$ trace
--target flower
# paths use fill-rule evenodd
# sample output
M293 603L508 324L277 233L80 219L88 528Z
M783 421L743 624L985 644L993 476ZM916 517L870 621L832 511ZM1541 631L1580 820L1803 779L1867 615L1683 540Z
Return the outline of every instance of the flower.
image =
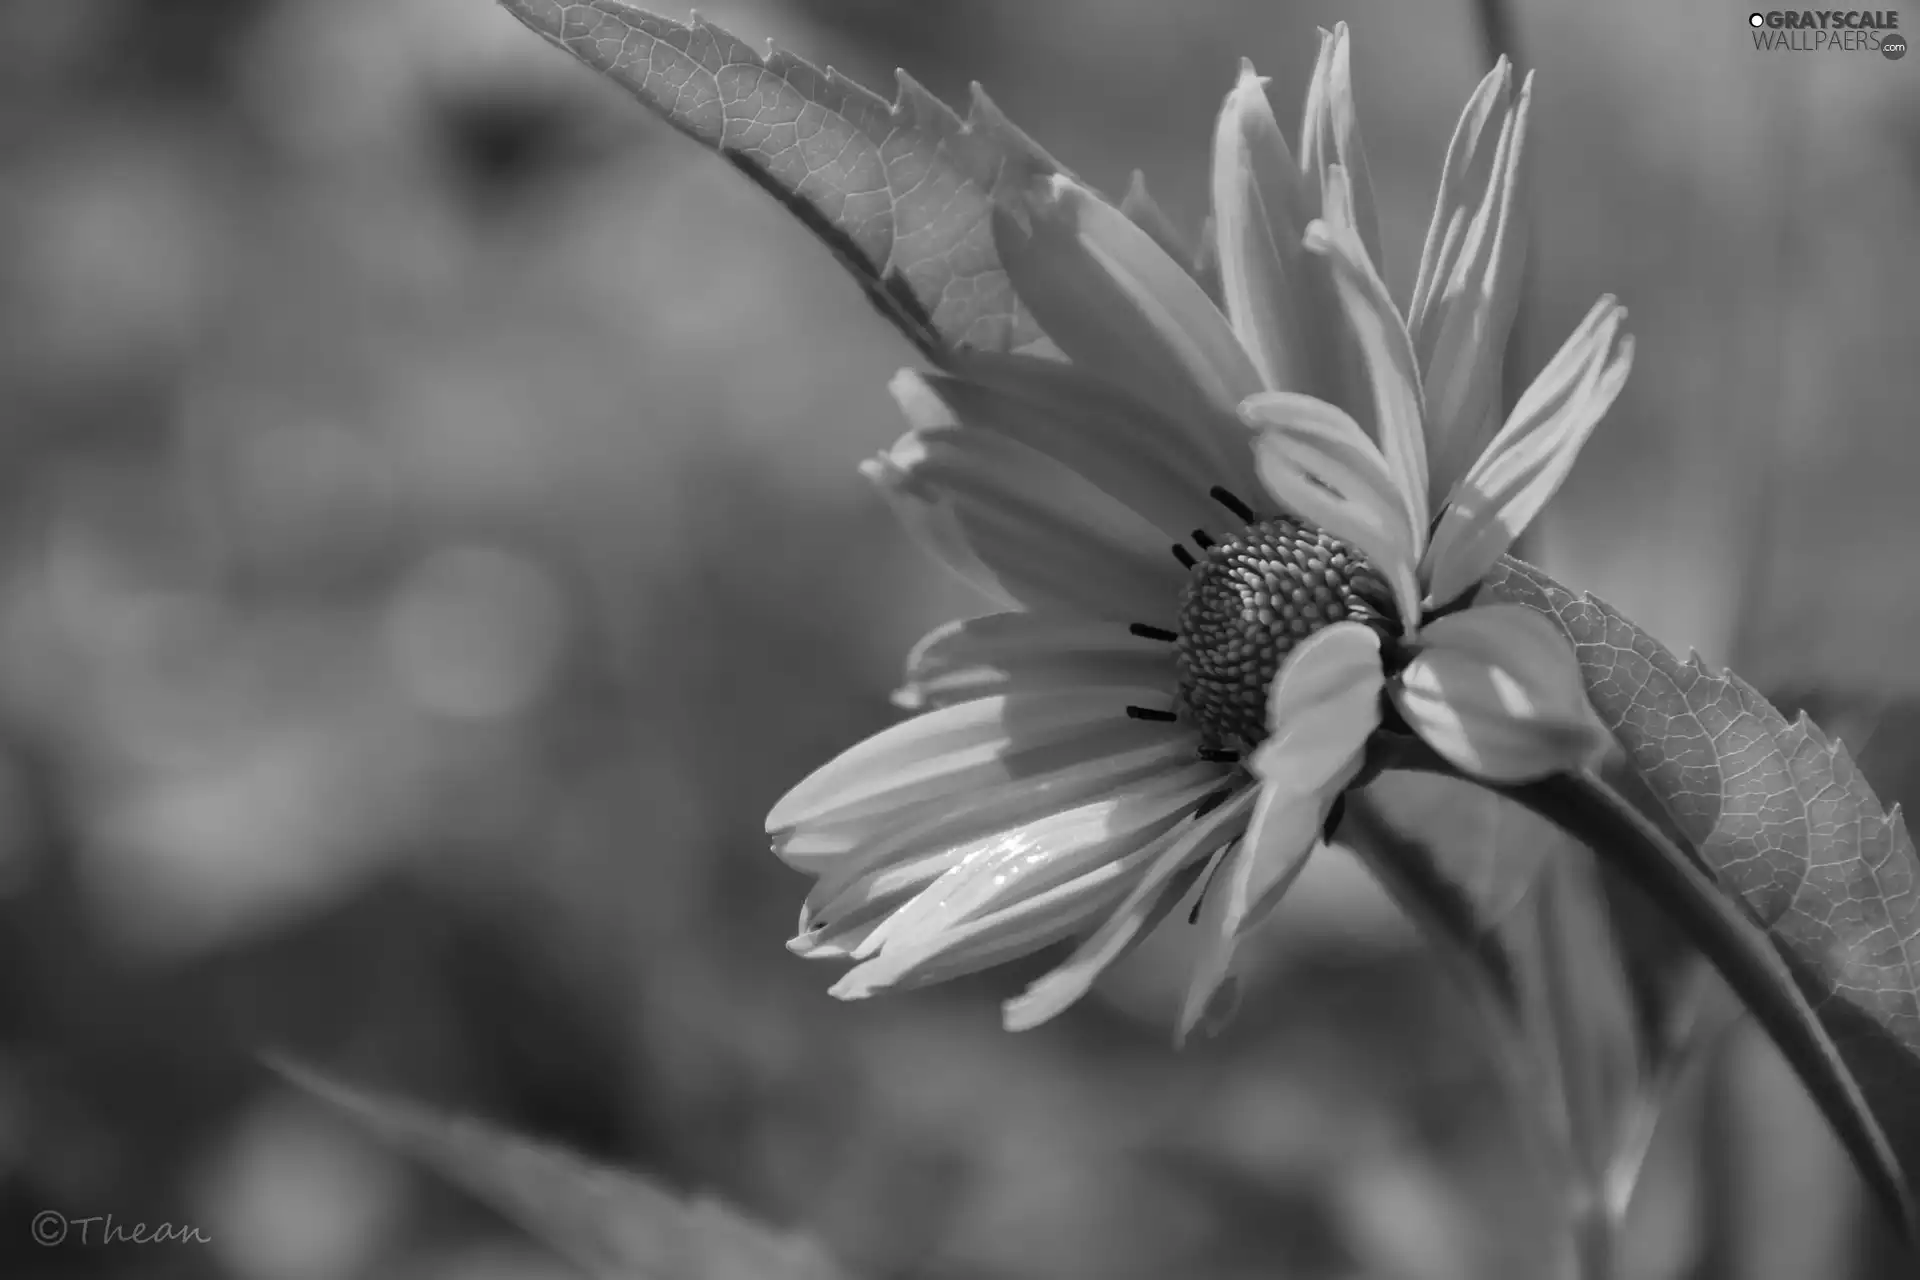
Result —
M912 651L898 703L919 714L851 748L794 787L767 816L777 855L815 877L792 950L858 962L832 990L844 998L941 980L1077 936L1073 954L1005 1007L1009 1028L1033 1026L1065 1008L1199 880L1201 943L1178 1023L1184 1037L1223 989L1235 945L1283 894L1322 838L1376 731L1415 732L1464 773L1506 783L1585 766L1604 743L1566 640L1547 621L1517 606L1474 603L1474 586L1557 488L1624 381L1632 354L1615 301L1603 297L1497 430L1490 430L1524 245L1515 214L1531 81L1515 96L1505 59L1477 88L1453 135L1411 302L1403 318L1381 282L1371 186L1352 107L1345 25L1323 35L1296 162L1250 65L1226 100L1214 139L1212 264L1189 268L1140 180L1118 208L1060 173L1005 193L994 230L1002 264L1054 350L1019 355L963 354L942 374L901 373L891 386L912 430L864 469L919 540L1006 610L939 628Z

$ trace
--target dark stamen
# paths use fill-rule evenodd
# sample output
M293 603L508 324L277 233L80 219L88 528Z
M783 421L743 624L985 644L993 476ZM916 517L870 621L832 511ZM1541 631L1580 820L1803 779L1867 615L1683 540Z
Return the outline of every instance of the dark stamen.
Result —
M1129 705L1125 708L1127 715L1131 718L1142 720L1160 722L1174 722L1178 720L1174 712Z
M1130 633L1137 637L1152 640L1171 643L1179 639L1176 632L1156 627L1146 624L1134 623L1129 626Z
M1172 555L1180 562L1183 567L1190 569L1194 567L1196 563L1195 558L1189 553L1185 547L1179 544L1174 544L1171 548Z
M1211 549L1215 544L1214 540L1201 529L1192 530L1191 539L1204 550Z
M1242 520L1250 522L1255 518L1253 510L1233 493L1222 486L1214 486L1209 491L1212 498Z
M1206 762L1228 764L1238 763L1240 756L1239 751L1224 748L1204 747L1199 749L1198 755L1201 760Z

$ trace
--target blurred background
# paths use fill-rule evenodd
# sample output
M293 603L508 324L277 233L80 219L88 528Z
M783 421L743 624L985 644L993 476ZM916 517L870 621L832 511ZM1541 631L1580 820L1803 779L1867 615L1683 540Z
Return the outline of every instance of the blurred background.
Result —
M245 1280L497 1280L570 1275L521 1234L265 1073L254 1054L274 1046L362 1081L503 1122L810 1233L861 1277L1316 1277L1486 1280L1550 1275L1555 1231L1463 1003L1397 913L1347 861L1323 859L1263 936L1239 1019L1222 1037L1175 1054L1165 1029L1176 970L1152 945L1059 1023L1015 1038L996 1009L1033 967L856 1005L827 998L831 973L783 950L806 882L768 856L760 818L790 782L895 715L886 700L906 647L931 624L978 607L904 544L853 468L901 431L883 384L912 354L801 228L735 173L480 0L0 0L0 1251L5 1276ZM1920 619L1916 325L1920 59L1756 52L1732 3L1534 3L1505 6L1522 65L1537 67L1532 285L1519 352L1530 374L1602 290L1624 298L1641 345L1632 383L1557 504L1536 551L1557 576L1608 597L1679 651L1692 644L1848 739L1885 800L1920 796L1911 638ZM1321 23L1347 18L1392 286L1406 294L1454 116L1489 60L1475 7L1418 0L1276 5L1250 0L715 0L703 14L888 90L897 64L953 102L972 79L1077 172L1115 192L1138 165L1179 221L1198 228L1211 120L1244 54L1298 104ZM1899 1275L1819 1119L1762 1044L1743 1034L1682 1094L1658 1140L1622 1275L1773 1279ZM37 1247L27 1223L40 1209L195 1226L211 1244Z

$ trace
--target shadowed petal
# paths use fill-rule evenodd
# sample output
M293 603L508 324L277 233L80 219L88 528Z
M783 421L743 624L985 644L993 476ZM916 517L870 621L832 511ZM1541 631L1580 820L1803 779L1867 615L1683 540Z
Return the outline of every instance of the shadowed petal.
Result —
M927 374L924 380L967 428L995 432L1051 458L1154 525L1161 533L1160 558L1169 542L1187 539L1195 528L1222 529L1231 517L1208 493L1213 484L1243 485L1251 475L1251 449L1244 426L1233 420L1176 425L1148 405L1098 382L1071 364L1014 356L968 354L956 362L958 376Z
M1125 452L1142 454L1197 495L1209 495L1212 486L1223 485L1243 493L1255 489L1250 437L1236 413L1210 413L1177 418L1120 387L1067 362L963 349L955 354L950 370L960 378L1032 404L1037 411L1062 419L1058 431L1084 433Z
M1421 631L1426 646L1401 673L1392 687L1393 701L1410 727L1445 759L1470 775L1501 783L1517 783L1590 766L1611 740L1588 703L1575 655L1567 638L1554 623L1521 605L1501 604L1467 609L1437 620Z
M1430 355L1434 330L1430 314L1440 289L1451 274L1451 264L1459 258L1469 224L1484 203L1498 145L1495 140L1503 134L1511 103L1512 63L1503 55L1482 79L1464 107L1449 144L1407 314L1417 356L1423 361Z
M1291 393L1270 393L1252 398L1242 406L1242 417L1257 430L1256 455L1264 487L1284 506L1312 524L1360 551L1393 589L1403 624L1418 621L1417 534L1407 521L1406 506L1379 451L1347 414L1327 403Z
M770 834L806 824L881 818L920 802L968 793L977 788L1018 780L1127 749L1176 740L1192 741L1192 730L1184 725L1129 719L1126 705L1164 706L1168 696L1164 688L1133 689L1091 688L979 699L932 711L896 724L846 750L793 787L769 812L765 823Z
M1230 412L1239 401L1260 388L1259 376L1227 321L1186 267L1175 261L1127 216L1072 180L1056 176L1009 198L1018 202L995 213L995 244L1015 289L1046 332L1074 362L1178 416L1206 412Z
M1421 570L1434 605L1445 605L1479 581L1564 482L1589 434L1619 394L1631 368L1632 338L1618 334L1626 313L1611 297L1603 297L1518 403L1508 421L1452 493L1434 533Z
M1324 269L1304 252L1301 239L1313 214L1299 171L1269 103L1264 80L1244 61L1239 79L1223 106L1216 128L1211 173L1215 233L1226 313L1267 388L1325 395L1332 393L1314 359L1315 346L1324 346L1309 318L1333 298Z
M1196 738L1178 731L1124 734L1112 730L1075 744L1075 751L1010 753L998 777L983 770L967 788L939 792L881 809L836 810L782 829L773 836L773 850L787 865L821 878L808 900L816 906L840 892L845 883L912 848L950 847L1026 820L1088 801L1148 777L1193 764Z
M1227 973L1236 942L1274 907L1319 843L1331 806L1361 767L1367 740L1379 723L1380 696L1384 681L1378 635L1358 623L1337 623L1314 634L1295 649L1276 676L1269 707L1270 736L1254 755L1251 766L1262 786L1245 837L1224 857L1204 890L1200 916L1202 944L1180 1016L1179 1035L1183 1037L1198 1023Z
M924 637L908 655L906 684L894 695L895 704L909 711L1004 693L1070 687L1175 687L1174 647L1165 641L1140 637L1121 624L1026 612L1006 612L945 624Z
M933 507L962 535L971 559L960 567L984 566L1003 593L1029 608L1069 610L1102 619L1164 623L1175 609L1186 574L1169 552L1169 539L1142 516L1075 473L1007 435L955 426L915 429L861 470L895 502ZM903 403L933 395L922 376L907 370L895 379L894 390Z
M989 603L999 608L1016 608L1022 602L983 561L968 542L951 495L940 495L907 485L904 471L885 455L861 464L860 471L880 493L911 540L981 594ZM957 419L924 379L894 380L894 397L909 421L917 427L932 428L957 424Z
M1013 1031L1029 1029L1051 1019L1083 996L1100 975L1143 935L1179 873L1243 832L1257 792L1245 787L1212 810L1170 833L1146 870L1126 896L1093 933L1061 964L1004 1006L1004 1026Z
M1524 175L1526 121L1531 99L1532 77L1523 84L1517 105L1506 111L1508 75L1504 62L1483 83L1456 132L1428 240L1430 255L1422 265L1434 275L1416 285L1416 306L1409 327L1423 372L1428 431L1433 453L1428 494L1437 502L1472 462L1497 411L1504 347L1518 306L1528 221L1515 210ZM1497 136L1488 140L1482 110L1496 104L1503 110Z
M1420 377L1405 326L1380 277L1353 234L1323 220L1309 226L1304 244L1310 251L1322 255L1331 265L1336 290L1363 356L1373 399L1374 434L1401 496L1411 528L1424 532L1428 523L1427 464Z

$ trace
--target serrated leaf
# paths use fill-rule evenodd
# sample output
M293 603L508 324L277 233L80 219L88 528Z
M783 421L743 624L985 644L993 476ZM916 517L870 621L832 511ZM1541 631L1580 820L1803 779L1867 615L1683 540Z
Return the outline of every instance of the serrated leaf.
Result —
M770 44L763 53L695 14L682 23L617 0L500 0L506 9L531 29L632 93L677 129L716 150L779 200L830 247L881 311L929 358L939 362L956 346L1018 351L1040 340L1040 330L1017 298L995 251L991 222L995 187L1064 170L1001 115L977 87L966 120L900 72L893 104L830 68L824 71Z
M1694 656L1683 662L1613 608L1591 595L1577 596L1528 564L1507 558L1485 581L1486 596L1529 606L1560 623L1575 647L1590 698L1628 755L1634 769L1720 884L1740 899L1768 935L1827 1032L1900 1160L1909 1189L1920 1185L1920 862L1897 809L1886 812L1842 745L1828 739L1805 717L1791 725L1759 694L1732 672L1713 673Z
M447 1115L350 1086L296 1064L273 1061L273 1067L294 1084L347 1114L381 1139L450 1180L515 1223L595 1280L844 1280L846 1274L809 1240L775 1230L713 1200L682 1198L634 1174L593 1164L565 1150L519 1137L482 1122Z

